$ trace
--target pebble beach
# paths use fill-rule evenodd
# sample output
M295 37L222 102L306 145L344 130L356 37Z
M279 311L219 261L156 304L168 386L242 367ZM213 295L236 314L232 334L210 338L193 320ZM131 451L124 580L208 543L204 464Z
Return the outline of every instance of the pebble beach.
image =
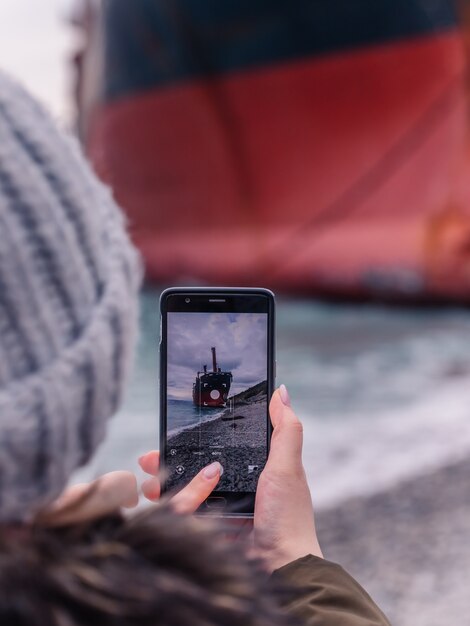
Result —
M218 487L218 491L228 491L255 492L257 481L266 461L267 431L262 426L266 421L266 383L260 383L260 392L250 393L250 390L233 397L234 404L233 408L226 408L219 417L205 421L200 424L180 431L168 438L168 449L175 452L167 456L167 485L169 489L178 487L182 482L186 482L206 465L214 461L219 461L225 469Z
M362 584L384 611L394 626L445 626L453 624L463 626L470 624L468 612L468 575L470 568L470 459L465 459L402 482L387 491L368 497L353 498L329 509L317 511L317 529L325 557L341 564Z

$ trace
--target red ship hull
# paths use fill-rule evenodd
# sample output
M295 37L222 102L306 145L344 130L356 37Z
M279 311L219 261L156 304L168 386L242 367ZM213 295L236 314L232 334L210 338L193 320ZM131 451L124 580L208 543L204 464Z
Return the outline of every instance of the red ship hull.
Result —
M204 373L198 373L196 380L193 385L193 401L196 406L203 407L224 407L227 400L232 380L232 374L229 372L217 372L215 368L214 372Z
M259 284L286 291L353 297L470 301L470 210L468 125L466 87L466 58L461 32L457 27L441 32L219 75L192 79L140 91L97 105L88 121L87 148L100 175L111 184L120 203L128 210L133 236L144 257L149 278L162 283L191 280L204 283Z

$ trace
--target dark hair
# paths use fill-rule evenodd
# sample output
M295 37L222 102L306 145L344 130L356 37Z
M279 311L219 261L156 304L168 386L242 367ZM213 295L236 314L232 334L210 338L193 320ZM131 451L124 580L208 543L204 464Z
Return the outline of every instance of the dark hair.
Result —
M106 517L88 524L58 529L49 529L37 527L0 530L0 625L5 626L279 626L290 623L279 608L278 597L271 587L266 573L255 563L244 556L239 544L227 541L223 529L207 521L175 514L165 505L126 519L118 515Z

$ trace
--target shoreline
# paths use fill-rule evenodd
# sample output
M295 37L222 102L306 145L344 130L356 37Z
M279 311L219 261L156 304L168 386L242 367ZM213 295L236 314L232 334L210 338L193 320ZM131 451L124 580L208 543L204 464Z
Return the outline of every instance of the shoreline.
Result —
M184 426L179 426L167 432L167 437L173 437L183 432L194 429L199 427L199 424L189 424ZM221 417L222 413L219 411L225 411L225 408L219 409L211 409L214 414L212 417L208 417L204 418L204 424L215 420ZM187 401L191 402L192 405L192 401Z

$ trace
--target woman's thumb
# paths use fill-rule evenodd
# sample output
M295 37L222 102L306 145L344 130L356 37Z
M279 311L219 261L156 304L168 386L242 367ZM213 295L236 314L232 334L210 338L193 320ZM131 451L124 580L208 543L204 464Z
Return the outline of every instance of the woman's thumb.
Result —
M303 433L302 424L290 406L290 400L285 386L281 385L281 387L274 392L270 404L270 414L273 427L273 431L269 456L267 466L271 468L285 472L298 471L302 464L302 451Z

